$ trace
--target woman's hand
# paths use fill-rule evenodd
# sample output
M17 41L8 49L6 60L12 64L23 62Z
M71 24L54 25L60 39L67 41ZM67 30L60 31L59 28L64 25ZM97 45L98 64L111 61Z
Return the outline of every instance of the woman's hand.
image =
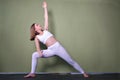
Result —
M47 8L47 4L46 1L44 1L42 6L43 8Z
M43 57L43 51L41 51L43 50L39 51L40 57Z
M40 53L40 57L43 57L43 54Z

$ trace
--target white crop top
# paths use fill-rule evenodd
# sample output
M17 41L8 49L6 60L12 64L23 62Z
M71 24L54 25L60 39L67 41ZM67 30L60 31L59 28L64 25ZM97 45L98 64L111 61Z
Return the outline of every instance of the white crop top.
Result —
M36 36L41 42L45 44L48 38L49 38L54 35L49 32L50 31L44 30L43 33L43 35L38 35Z

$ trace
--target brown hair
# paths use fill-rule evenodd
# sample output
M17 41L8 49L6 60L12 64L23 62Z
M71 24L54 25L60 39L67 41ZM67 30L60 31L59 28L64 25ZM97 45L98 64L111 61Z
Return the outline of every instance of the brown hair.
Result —
M35 38L35 36L39 34L39 33L35 31L35 24L37 23L33 23L31 26L30 31L30 39L32 42Z

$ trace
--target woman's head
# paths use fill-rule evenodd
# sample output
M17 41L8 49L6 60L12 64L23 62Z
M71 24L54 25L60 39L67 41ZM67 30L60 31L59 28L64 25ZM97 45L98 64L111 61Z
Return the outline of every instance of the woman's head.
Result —
M30 32L30 39L31 41L34 40L35 36L38 35L40 30L42 31L43 30L41 26L38 24L34 23L31 25Z

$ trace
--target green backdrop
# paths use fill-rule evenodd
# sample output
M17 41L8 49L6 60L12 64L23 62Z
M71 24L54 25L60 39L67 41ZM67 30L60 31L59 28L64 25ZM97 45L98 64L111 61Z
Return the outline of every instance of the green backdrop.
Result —
M86 72L120 72L120 64L119 60L120 56L120 6L120 0L46 0L48 4L49 18L49 23L50 31L54 34L57 39L66 49L74 60L76 60ZM31 57L32 53L36 50L35 47L34 42L29 41L30 33L30 27L32 23L39 23L43 26L44 17L43 8L41 7L42 5L43 0L0 0L0 72L28 72L30 71L31 61ZM57 57L50 57L52 58L43 59L39 59L38 63L37 72L75 72L75 69L74 69L64 61Z

